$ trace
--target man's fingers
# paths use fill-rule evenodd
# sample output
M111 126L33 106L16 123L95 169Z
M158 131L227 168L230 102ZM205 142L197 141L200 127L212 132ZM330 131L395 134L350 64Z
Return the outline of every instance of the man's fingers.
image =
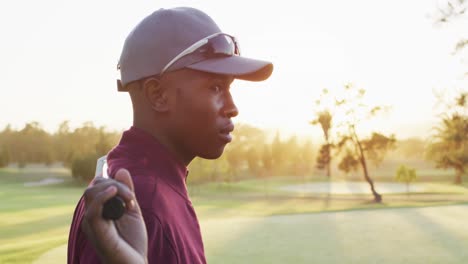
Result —
M93 200L96 195L106 189L110 186L114 186L117 190L117 195L121 197L126 203L130 203L131 201L135 199L134 194L127 185L124 184L118 181L111 179L106 179L97 177L93 182L93 185L87 188L84 194L85 198L85 201Z
M114 178L116 180L124 184L133 192L134 192L134 187L132 179L129 171L125 169L119 169L116 174ZM129 210L131 210L135 208L137 203L136 199L134 199L130 201L126 200L126 205Z
M90 200L86 201L87 203L87 207L85 217L89 219L90 220L94 217L98 217L100 218L102 214L102 208L104 203L116 195L118 190L116 186L110 185L112 186L109 186L105 189L98 193ZM88 201L89 201L91 202L89 204Z
M134 190L133 182L130 174L128 170L124 169L119 169L115 175L114 179L124 184L133 192Z

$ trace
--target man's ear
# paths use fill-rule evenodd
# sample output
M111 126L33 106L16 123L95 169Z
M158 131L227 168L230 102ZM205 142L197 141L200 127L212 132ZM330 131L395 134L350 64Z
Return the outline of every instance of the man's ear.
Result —
M168 104L168 98L167 89L162 84L161 86L161 81L155 78L148 78L142 84L144 91L145 96L149 103L152 109L158 112L165 112L169 109Z

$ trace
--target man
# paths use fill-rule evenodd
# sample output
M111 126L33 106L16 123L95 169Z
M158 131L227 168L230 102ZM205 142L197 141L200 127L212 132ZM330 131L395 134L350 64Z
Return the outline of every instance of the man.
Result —
M161 9L149 15L136 26L126 39L118 66L121 76L117 90L129 92L133 107L133 126L123 134L120 143L107 155L108 173L117 180L97 179L87 190L76 208L70 232L68 251L68 263L82 263L117 262L126 263L144 259L146 249L148 263L206 263L199 224L186 189L187 166L196 157L216 160L223 152L224 148L231 140L231 133L234 128L231 119L239 113L230 93L230 86L234 79L261 81L267 79L272 73L273 65L269 62L241 57L238 44L234 37L222 32L213 20L202 11L191 8L183 8ZM108 221L101 218L102 202L117 194L121 195L127 204L127 213L116 221ZM92 240L84 235L81 225ZM142 237L146 228L147 238ZM149 243L138 244L146 239ZM142 229L142 217L145 224ZM133 197L133 190L137 201Z

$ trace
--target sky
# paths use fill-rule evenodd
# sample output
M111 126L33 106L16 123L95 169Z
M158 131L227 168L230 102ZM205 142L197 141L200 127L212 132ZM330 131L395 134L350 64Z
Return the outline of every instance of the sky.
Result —
M427 137L437 121L437 106L434 91L453 91L468 88L468 78L463 76L468 67L467 56L452 54L456 42L467 35L468 19L459 19L447 25L435 25L433 15L444 2L432 0L330 1L251 1L173 1L62 1L58 0L26 1L19 0L0 2L0 30L2 38L0 45L0 129L9 124L20 130L26 122L39 121L47 131L54 131L62 121L69 120L72 126L79 126L86 121L91 121L96 125L121 130L128 128L132 122L131 104L127 93L117 93L116 82L118 75L116 65L126 36L141 19L157 9L181 6L190 6L200 9L210 15L224 32L234 35L239 39L243 56L273 61L275 67L271 78L264 82L236 81L232 86L233 96L241 113L233 120L273 131L278 130L285 135L320 136L320 129L309 124L314 115L314 102L324 87L334 92L348 82L367 90L368 104L391 106L391 111L361 129L364 133L376 128L384 133L395 133L398 138Z

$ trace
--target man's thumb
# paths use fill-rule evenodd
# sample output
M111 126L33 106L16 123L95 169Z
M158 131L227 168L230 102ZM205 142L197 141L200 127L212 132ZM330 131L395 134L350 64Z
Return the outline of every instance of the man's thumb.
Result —
M133 192L134 190L133 182L129 171L126 169L120 168L115 175L114 179L124 184Z

